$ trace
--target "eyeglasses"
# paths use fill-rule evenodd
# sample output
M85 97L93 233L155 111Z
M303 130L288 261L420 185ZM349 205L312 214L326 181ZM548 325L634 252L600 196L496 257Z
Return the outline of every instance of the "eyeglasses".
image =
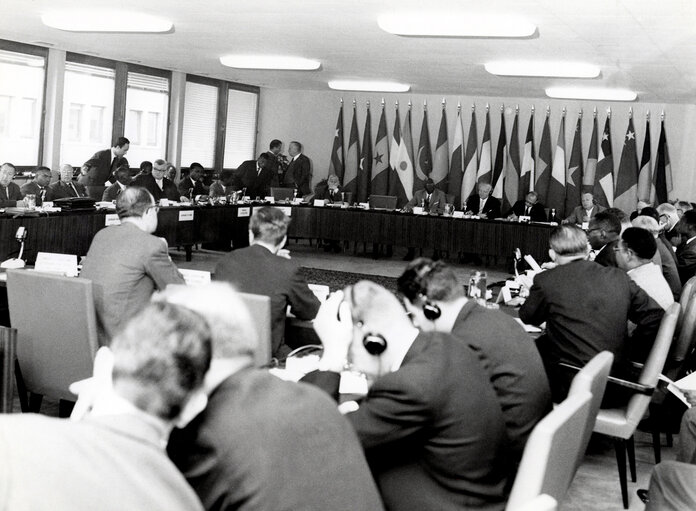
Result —
M157 214L160 210L160 206L156 205L151 205L153 206L148 207L147 211L154 210L155 213Z

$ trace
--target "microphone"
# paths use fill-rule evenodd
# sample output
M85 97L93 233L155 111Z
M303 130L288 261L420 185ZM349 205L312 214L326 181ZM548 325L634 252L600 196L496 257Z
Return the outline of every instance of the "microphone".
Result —
M22 257L24 249L24 241L27 236L27 231L24 226L20 226L17 230L15 235L15 239L20 243L20 250L17 258L11 258L4 261L0 264L0 268L11 269L15 269L24 268L26 264Z

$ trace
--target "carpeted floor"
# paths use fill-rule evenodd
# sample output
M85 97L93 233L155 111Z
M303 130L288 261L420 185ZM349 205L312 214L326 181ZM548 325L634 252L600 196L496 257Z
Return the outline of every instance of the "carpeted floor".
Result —
M363 280L369 280L377 283L381 285L392 292L396 292L397 288L397 279L392 277L376 275L312 268L302 266L300 269L301 273L309 284L315 284L328 285L331 292L339 290Z

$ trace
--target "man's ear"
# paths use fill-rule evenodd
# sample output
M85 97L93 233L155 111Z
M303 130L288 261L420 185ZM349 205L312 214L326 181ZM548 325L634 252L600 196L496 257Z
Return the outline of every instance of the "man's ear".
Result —
M194 419L206 408L208 401L207 395L202 387L192 393L192 394L186 402L179 415L174 421L174 426L178 428L183 428L187 425Z
M252 230L248 230L248 235L249 245L253 245L252 244L254 240L254 236Z
M548 252L549 256L553 262L556 262L556 260L558 256L556 252L552 249L549 249Z

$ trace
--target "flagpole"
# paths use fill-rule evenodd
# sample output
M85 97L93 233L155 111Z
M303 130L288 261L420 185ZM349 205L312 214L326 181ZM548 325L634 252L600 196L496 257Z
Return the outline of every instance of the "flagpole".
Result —
M649 108L646 112L646 120L649 121L650 119L650 112Z
M519 104L516 104L515 113L517 116L519 112Z
M546 116L547 118L550 117L550 105L547 105L546 110Z
M610 119L611 119L611 107L608 107L607 110L607 118Z
M597 116L597 110L596 105L593 110L593 117L596 118Z
M488 113L490 109L490 107L488 103L486 103L486 113Z
M662 109L661 116L661 121L664 121L665 115L664 109L663 111Z
M461 104L458 100L457 110L459 114L461 111Z
M385 106L385 101L383 97L381 100L381 107L383 111Z
M632 119L633 115L633 110L631 106L629 109L629 119Z
M564 106L562 110L562 118L565 118L566 116L566 107Z
M443 111L446 107L446 101L444 97L443 97L442 101L442 105Z
M582 108L581 108L578 113L578 118L581 119L582 119L583 115L583 111Z

